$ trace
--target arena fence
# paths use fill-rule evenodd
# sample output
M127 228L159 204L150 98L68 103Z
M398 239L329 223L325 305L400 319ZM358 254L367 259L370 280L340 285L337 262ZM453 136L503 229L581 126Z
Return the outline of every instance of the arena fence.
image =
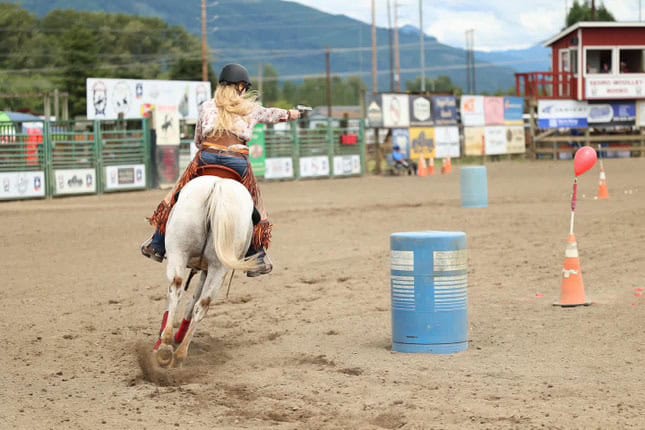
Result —
M0 200L7 200L81 194L92 194L123 190L144 189L149 187L150 143L148 119L119 121L84 121L24 122L0 123Z
M53 197L83 194L94 194L151 188L161 184L166 185L173 182L191 160L190 144L193 140L193 129L184 125L180 145L172 148L155 146L148 119L108 121L39 121L26 123L14 122L0 123L0 200ZM334 122L329 121L316 128L301 128L300 124L290 123L281 128L258 127L249 145L255 173L260 179L275 180L362 175L366 170L366 159L364 122L352 127L337 127Z

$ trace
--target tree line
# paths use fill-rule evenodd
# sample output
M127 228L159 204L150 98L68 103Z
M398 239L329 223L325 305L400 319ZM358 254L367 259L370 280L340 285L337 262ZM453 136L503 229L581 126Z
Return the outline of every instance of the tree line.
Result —
M169 25L161 19L118 14L56 10L41 18L16 5L0 3L0 95L4 96L0 105L0 109L42 113L42 93L56 89L69 95L70 116L84 115L86 108L86 77L145 79L201 80L201 40L181 27ZM306 78L300 81L281 82L277 71L270 63L262 66L262 84L253 76L255 88L261 87L263 104L288 108L300 103L316 106L327 104L327 81L325 77ZM334 105L357 105L367 87L363 79L357 76L343 78L331 76L331 97ZM448 77L440 77L436 81L428 80L427 88L452 92L455 88ZM214 89L218 78L213 68L209 66L209 79ZM413 91L420 87L420 81L407 83L407 89Z

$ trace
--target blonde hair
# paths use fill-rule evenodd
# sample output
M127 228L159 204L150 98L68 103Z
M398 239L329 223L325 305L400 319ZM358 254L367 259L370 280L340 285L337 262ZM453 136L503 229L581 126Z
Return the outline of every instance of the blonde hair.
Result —
M233 134L234 129L235 117L240 116L245 117L251 114L256 107L258 95L257 91L247 91L241 95L238 89L238 84L234 85L218 85L214 94L214 101L218 114L218 119L212 132L209 137L227 134Z

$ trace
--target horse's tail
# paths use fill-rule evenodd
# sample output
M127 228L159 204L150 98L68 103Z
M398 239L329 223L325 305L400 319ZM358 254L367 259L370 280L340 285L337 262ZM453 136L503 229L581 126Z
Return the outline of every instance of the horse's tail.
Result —
M217 257L222 264L229 269L234 270L248 271L257 269L259 264L257 257L243 258L239 258L236 250L243 247L235 241L239 242L248 240L243 233L236 230L239 224L238 220L242 219L235 206L227 198L225 194L225 186L220 179L214 183L214 187L209 199L209 218L211 225L215 250Z

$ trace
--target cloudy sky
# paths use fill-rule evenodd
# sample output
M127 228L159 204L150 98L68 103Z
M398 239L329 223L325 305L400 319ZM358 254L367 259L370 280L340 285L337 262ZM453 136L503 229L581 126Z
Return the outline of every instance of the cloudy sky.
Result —
M528 48L558 33L563 27L566 10L572 5L573 0L423 0L423 25L426 33L435 37L442 43L457 47L465 47L465 30L474 29L475 50L496 50ZM371 0L290 0L334 14L342 14L371 24ZM639 21L639 12L645 21L645 0L597 0L596 5L603 3L618 21ZM410 24L419 27L419 0L399 0L399 26ZM388 23L386 0L376 0L377 26L387 27ZM393 5L396 0L389 0Z

